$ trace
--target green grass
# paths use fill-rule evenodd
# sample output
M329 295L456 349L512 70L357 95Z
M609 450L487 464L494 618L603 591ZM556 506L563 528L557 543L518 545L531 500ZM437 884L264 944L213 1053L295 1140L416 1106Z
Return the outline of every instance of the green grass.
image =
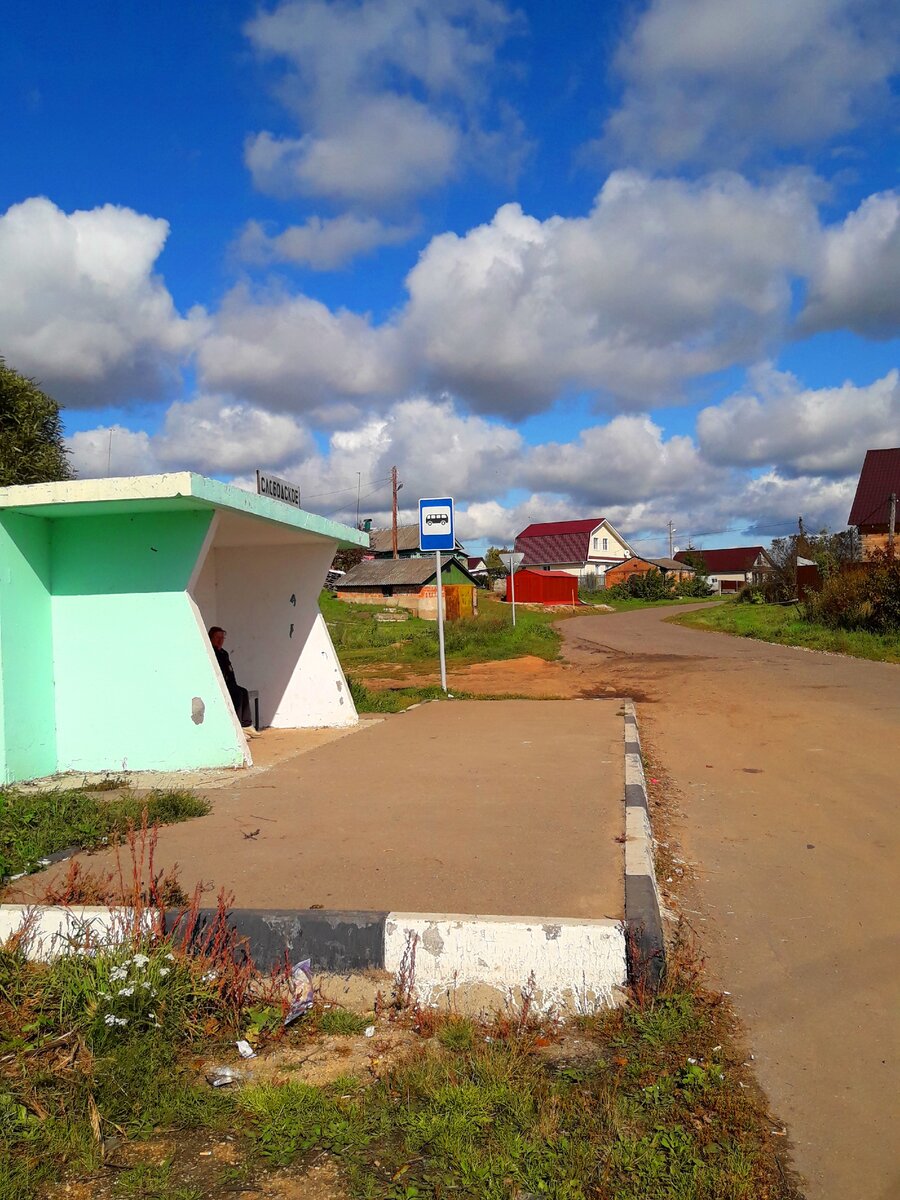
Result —
M202 1200L202 1192L196 1188L173 1186L171 1163L158 1164L143 1164L123 1171L115 1181L113 1196L125 1200L132 1197L142 1200Z
M722 1012L694 993L677 991L644 1009L604 1014L585 1023L581 1033L586 1052L580 1059L555 1065L539 1055L533 1037L489 1036L470 1022L452 1018L438 1030L439 1052L424 1046L369 1088L347 1090L343 1083L320 1089L300 1082L246 1088L238 1097L257 1153L274 1166L284 1166L325 1150L340 1160L355 1196L381 1200L457 1195L502 1200L520 1193L577 1200L603 1195L611 1200L773 1200L793 1195L772 1160L770 1131L743 1080L740 1063L723 1051Z
M324 1034L344 1036L360 1035L372 1021L369 1015L361 1015L347 1009L339 1008L331 1008L322 1012L318 1019L318 1029Z
M554 1053L560 1030L501 1015L489 1024L435 1014L416 1020L422 1039L370 1084L343 1078L321 1088L291 1077L215 1091L206 1084L198 1063L235 1060L233 1038L245 1025L227 987L209 981L208 968L163 945L92 955L89 960L29 965L16 950L0 949L0 1198L30 1200L63 1179L113 1180L113 1196L187 1200L196 1194L182 1149L174 1149L163 1164L132 1166L116 1176L104 1164L96 1134L138 1140L181 1130L176 1147L226 1128L237 1140L242 1182L285 1167L302 1170L323 1151L333 1157L357 1200L433 1200L451 1195L503 1200L519 1193L576 1200L795 1200L776 1159L770 1119L750 1083L743 1050L730 1044L733 1017L722 999L702 993L689 978L672 981L663 997L575 1021L576 1057ZM285 1036L302 1051L325 1032L358 1035L367 1018L336 1009L315 1013ZM144 976L154 981L153 1011L168 1010L159 1025L140 1018L152 999L135 999L138 990L110 999L111 983L122 984L121 968L127 967L127 987ZM102 1017L112 1003L115 1013L129 1011L128 1024L110 1027Z
M711 610L696 611L671 618L673 623L781 644L838 653L875 661L900 662L900 630L890 634L875 634L860 630L852 631L836 630L804 620L796 606L760 605L731 601Z
M456 666L532 655L550 660L558 657L562 637L552 625L562 617L559 611L529 609L518 605L516 627L511 626L511 608L488 593L479 592L479 616L445 623L445 650L448 663ZM341 663L345 669L387 662L413 665L436 662L438 657L438 624L411 617L405 622L380 623L374 620L375 613L385 610L373 606L345 604L323 591L320 604Z
M139 825L146 809L148 825L173 823L204 815L209 812L210 807L207 801L186 790L157 790L142 796L94 794L87 788L64 789L47 792L25 792L14 789L0 789L0 878L34 870L42 858L71 846L94 848L125 834L130 824Z
M358 679L348 675L348 684L357 712L384 713L392 713L404 711L413 705L425 701L446 699L445 694L439 686L433 686L392 688L383 690L371 689ZM467 694L452 692L453 698L469 698Z

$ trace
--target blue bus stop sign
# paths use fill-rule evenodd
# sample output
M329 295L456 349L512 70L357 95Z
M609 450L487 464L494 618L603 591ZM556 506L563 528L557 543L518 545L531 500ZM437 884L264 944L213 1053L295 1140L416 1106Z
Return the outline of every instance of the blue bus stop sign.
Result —
M452 551L455 547L454 504L453 498L432 498L419 500L419 543L421 551Z

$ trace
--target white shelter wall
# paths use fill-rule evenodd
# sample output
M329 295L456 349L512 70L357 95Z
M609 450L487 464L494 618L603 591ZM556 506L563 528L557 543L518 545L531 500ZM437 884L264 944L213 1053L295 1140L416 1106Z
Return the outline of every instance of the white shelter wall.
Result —
M230 654L240 685L259 692L260 724L286 728L347 726L358 720L345 678L318 607L318 595L335 551L335 543L324 540L315 543L287 545L214 546L211 556L214 560L214 586L202 579L207 597L215 595L215 622L227 630L226 648Z
M216 556L214 552L208 552L205 557L200 570L189 589L196 605L202 617L206 632L213 625L221 624L218 618L217 589Z

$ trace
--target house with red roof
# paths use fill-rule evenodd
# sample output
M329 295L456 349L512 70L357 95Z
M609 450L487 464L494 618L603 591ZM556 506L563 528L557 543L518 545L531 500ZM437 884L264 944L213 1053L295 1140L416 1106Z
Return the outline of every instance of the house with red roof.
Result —
M762 545L714 549L690 549L678 551L674 556L676 561L691 564L701 563L711 585L718 593L735 593L747 584L762 584L766 575L773 570L775 564Z
M515 550L524 554L522 567L546 571L562 571L575 576L597 576L599 585L603 586L606 570L632 556L633 551L623 536L617 532L604 517L531 524L516 537Z
M863 560L870 558L875 551L887 549L892 540L896 554L900 496L900 447L884 449L870 449L866 453L848 523L859 530Z

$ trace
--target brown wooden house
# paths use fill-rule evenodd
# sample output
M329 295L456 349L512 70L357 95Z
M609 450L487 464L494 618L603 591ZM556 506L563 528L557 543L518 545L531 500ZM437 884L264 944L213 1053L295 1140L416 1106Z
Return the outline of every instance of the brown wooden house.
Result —
M646 574L653 570L657 570L672 583L691 577L695 574L694 568L687 563L668 558L653 559L634 556L621 563L608 569L606 573L606 586L610 587L624 583L633 575Z
M892 542L895 554L899 548L897 544L897 524L900 519L897 510L900 499L900 447L885 449L868 449L862 468L848 524L857 527L860 537L863 561L869 559L874 551L887 549Z

